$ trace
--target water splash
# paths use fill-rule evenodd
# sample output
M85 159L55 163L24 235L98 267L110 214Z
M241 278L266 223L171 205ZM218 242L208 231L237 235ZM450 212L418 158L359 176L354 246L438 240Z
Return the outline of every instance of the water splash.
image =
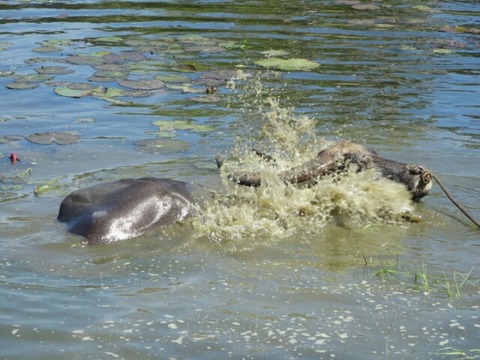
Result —
M276 175L280 171L298 165L315 157L318 152L331 143L315 132L316 121L308 117L296 115L292 108L282 108L277 100L267 97L263 111L264 125L259 129L261 144L250 141L237 141L235 146L221 170L223 189L211 203L207 203L193 222L199 236L208 238L216 243L229 244L235 248L252 249L261 244L274 244L278 241L289 237L300 239L311 237L312 234L321 234L326 226L333 223L352 228L377 223L403 223L405 214L412 211L410 195L405 186L380 177L375 170L358 173L353 168L346 176L334 175L324 178L309 186L297 186L285 183ZM260 171L262 175L262 185L256 189L237 185L227 180L227 174L240 171ZM268 156L260 156L251 148L254 147Z

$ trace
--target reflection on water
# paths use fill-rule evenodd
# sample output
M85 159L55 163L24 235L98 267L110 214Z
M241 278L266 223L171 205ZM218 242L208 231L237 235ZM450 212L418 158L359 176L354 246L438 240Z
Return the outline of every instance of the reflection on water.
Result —
M239 189L224 182L215 167L214 156L219 153L229 159L225 166L271 170L248 150L253 147L274 155L283 167L310 158L328 143L340 138L363 144L388 158L427 165L476 218L480 218L478 182L479 114L479 6L472 1L402 2L389 1L367 2L326 0L277 2L171 1L0 1L0 84L2 91L0 126L0 334L0 358L234 358L451 359L444 349L455 348L474 358L480 338L479 321L478 231L470 226L437 189L412 210L423 217L421 224L386 224L372 215L353 218L380 200L358 187L366 179L301 191L280 187L274 175L261 190ZM175 178L198 184L197 195L205 212L193 223L179 224L138 239L102 247L88 247L54 221L62 197L72 190L98 182L147 175ZM280 71L260 67L254 63L265 58L306 59L321 65L313 70ZM319 209L322 200L335 194L348 198L355 189L362 206L344 202L345 215L334 220L329 209ZM43 133L75 133L82 139L73 145L41 145L26 136ZM153 146L139 153L134 141L164 139L188 149L181 152L156 152ZM411 205L394 189L388 205L394 210ZM21 160L13 167L7 157L14 151ZM210 85L217 88L216 94L205 94Z

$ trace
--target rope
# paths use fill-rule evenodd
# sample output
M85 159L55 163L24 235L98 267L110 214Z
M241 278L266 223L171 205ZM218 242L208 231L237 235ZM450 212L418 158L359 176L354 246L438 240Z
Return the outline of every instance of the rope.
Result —
M443 191L448 198L461 212L479 228L480 228L480 223L463 208L451 195L436 176L432 174L433 177L439 186Z

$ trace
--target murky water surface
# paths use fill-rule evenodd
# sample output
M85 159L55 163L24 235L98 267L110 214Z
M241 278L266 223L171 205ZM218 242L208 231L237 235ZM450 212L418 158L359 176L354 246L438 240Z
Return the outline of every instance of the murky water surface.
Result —
M287 188L277 180L272 166L250 153L251 146L274 156L280 166L290 166L308 159L332 140L345 139L360 143L388 158L425 165L435 173L473 216L480 218L480 106L480 4L476 1L370 1L163 1L0 1L0 79L2 111L0 117L0 358L73 359L121 358L228 359L441 359L480 358L480 234L436 187L419 205L411 205L398 189L375 181L375 174L363 174L338 183L327 180L314 189ZM165 177L196 183L200 210L196 218L139 238L107 246L87 246L55 221L61 199L70 191L102 181L147 175ZM267 182L260 190L234 188L215 168L215 153L227 158L226 169L262 169ZM407 224L398 218L404 206L423 218L419 224ZM11 164L9 154L15 153L21 161ZM388 217L378 215L388 207Z

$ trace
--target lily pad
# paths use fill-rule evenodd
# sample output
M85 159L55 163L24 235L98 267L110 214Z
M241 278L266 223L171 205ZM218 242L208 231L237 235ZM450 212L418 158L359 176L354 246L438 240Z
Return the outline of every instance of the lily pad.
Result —
M106 61L110 63L115 63L120 64L125 62L128 61L138 62L143 61L147 59L145 55L143 53L136 51L124 51L126 52L116 53L109 53L102 56L102 58Z
M73 144L80 141L80 137L74 134L65 132L46 132L42 133L37 133L27 136L26 139L31 142L37 144L44 145L48 145L54 143L61 145L66 145Z
M59 181L63 179L63 177L57 177L59 178L54 178L47 181L39 184L35 186L34 190L34 194L37 198L38 197L45 194L45 193L55 191L55 192L59 192L63 187L61 183Z
M440 48L442 49L435 49L431 51L435 54L451 54L455 52L451 49L444 49Z
M120 37L110 36L105 36L107 37L102 37L90 39L89 40L93 43L97 45L117 45L121 44L124 40Z
M253 62L257 65L268 68L274 68L279 70L288 71L310 71L315 69L321 65L315 62L305 59L294 58L285 60L286 59L272 58L267 58L269 59L264 59Z
M126 60L134 62L138 62L146 60L147 58L142 52L136 51L123 51L125 52L121 52L120 55L124 60Z
M189 78L183 75L175 74L162 74L155 76L155 79L158 80L168 83L187 83L191 81Z
M176 130L189 130L193 132L200 132L198 133L209 132L215 130L214 126L198 124L190 120L170 120L172 121L164 120L153 121L154 125L159 127L160 132L173 132Z
M123 79L118 81L118 83L122 86L133 89L138 90L154 90L162 88L166 85L163 81L152 79L147 79L131 80Z
M68 83L66 87L73 90L93 90L97 88L98 88L98 86L90 83Z
M168 84L168 82L166 86L168 89L175 90L179 90L183 93L205 93L205 89L203 88L195 88L192 84L188 83L184 83L179 85L172 84Z
M41 66L40 68L36 68L35 71L40 74L47 75L54 75L69 74L74 72L74 70L64 66Z
M30 58L26 60L24 60L25 63L31 65L39 63L48 63L46 62L53 63L66 63L68 62L64 59L53 57L33 57L35 58Z
M216 43L214 40L197 35L193 34L189 34L187 35L183 35L178 37L178 42L182 43L200 45L215 45Z
M125 71L125 66L124 68L123 64L109 63L100 63L92 66L93 68L97 70L110 71Z
M0 42L0 51L4 50L8 48L12 45L12 43L1 41Z
M53 79L53 76L41 74L29 74L27 75L20 75L15 77L15 80L18 82L33 83L37 83L49 81Z
M36 47L31 50L34 52L39 52L44 53L53 52L57 52L63 50L61 49L63 48L52 45L46 45L44 46Z
M57 87L53 90L55 94L66 97L75 98L80 98L86 96L90 94L92 90L72 89L68 87Z
M185 50L193 52L197 52L203 54L207 54L211 53L212 54L225 52L227 49L223 47L215 45L206 46L196 45L195 46L191 46L186 48Z
M260 53L268 57L273 57L284 56L288 54L286 51L282 50L275 50L271 49L269 50L263 51Z
M123 95L124 97L143 98L148 97L152 95L151 92L144 90L123 90Z
M372 10L372 11L380 9L379 8L379 7L373 4L356 4L352 5L352 8L356 10Z
M201 75L199 79L195 81L195 84L200 84L210 86L217 86L221 85L225 83L235 76L235 70L211 70Z
M91 92L91 94L93 97L108 101L115 104L122 105L128 105L129 103L122 100L119 100L115 98L125 96L124 91L124 90L117 88L112 87L108 88L103 88L99 87L101 88L96 89Z
M4 144L15 141L20 141L21 138L18 136L10 135L6 135L4 136L0 136L0 144Z
M172 139L157 138L155 139L149 139L139 140L134 143L136 150L142 152L159 154L164 153L169 153L180 152L185 151L189 149L189 145L183 141Z
M0 77L6 77L10 76L14 74L14 71L10 70L0 70Z
M75 120L76 123L94 123L96 120L93 118L80 117Z
M212 103L217 102L221 99L216 95L205 95L203 96L198 96L191 99L192 101L200 103Z
M104 61L101 57L97 56L89 55L74 55L66 58L66 61L73 64L80 65L96 65L104 62Z
M5 87L9 89L16 90L27 90L36 88L38 85L37 83L19 82L11 82L13 83L6 84Z

